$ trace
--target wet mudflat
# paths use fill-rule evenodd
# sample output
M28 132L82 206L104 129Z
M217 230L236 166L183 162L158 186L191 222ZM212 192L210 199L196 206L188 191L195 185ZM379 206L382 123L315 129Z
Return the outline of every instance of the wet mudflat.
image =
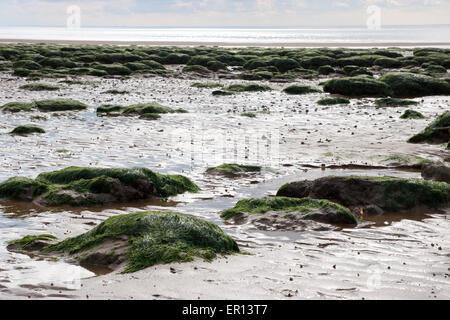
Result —
M126 205L87 209L60 208L51 209L15 202L3 202L0 207L0 294L2 298L91 298L158 299L288 298L387 299L391 298L450 299L449 210L386 215L369 219L358 227L333 230L306 230L302 232L264 232L248 226L227 225L219 216L219 211L232 207L240 199L273 195L283 183L332 175L355 175L421 177L415 170L380 169L404 165L404 157L442 161L448 157L448 151L438 145L412 145L405 142L410 136L422 130L434 118L449 108L449 98L445 96L420 98L416 109L428 118L411 121L398 119L406 108L376 108L373 99L352 99L350 105L320 106L315 102L327 94L319 93L290 97L280 91L286 84L268 83L275 91L214 97L211 90L190 87L197 79L134 77L130 80L86 78L91 83L66 85L58 92L27 92L17 89L27 81L2 73L0 84L0 105L13 101L29 101L60 97L76 99L90 106L87 111L56 113L35 112L21 113L0 113L0 130L5 133L20 125L35 124L45 129L45 134L25 137L0 134L0 182L14 176L36 177L40 173L72 166L125 167L142 166L161 173L187 175L203 189L199 194L186 194L171 198L171 202L131 203ZM252 255L229 256L210 263L196 261L192 263L155 266L128 276L102 269L81 267L68 261L8 252L6 242L28 234L51 233L61 239L83 233L107 218L122 213L138 212L145 210L174 210L198 216L218 224ZM164 115L156 122L127 117L98 117L94 109L103 104L129 104L155 101L175 109L182 108L190 113ZM240 179L228 179L205 174L207 167L235 161L260 164L272 168L258 175ZM319 169L324 166L350 165L380 167L375 170ZM112 89L130 91L125 95L103 94ZM244 82L233 80L216 80L226 85ZM256 118L240 116L245 112L256 112ZM303 80L305 84L316 85L318 81Z

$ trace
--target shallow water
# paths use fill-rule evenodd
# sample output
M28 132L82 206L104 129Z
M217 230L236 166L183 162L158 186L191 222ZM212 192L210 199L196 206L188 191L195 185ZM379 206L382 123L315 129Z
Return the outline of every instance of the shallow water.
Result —
M92 28L84 27L79 29L32 27L0 27L0 39L53 40L112 41L157 42L163 42L222 43L235 43L244 45L250 43L262 45L269 43L282 43L286 46L295 43L308 43L312 44L321 43L334 43L338 45L356 43L365 43L369 44L380 42L384 43L413 42L427 43L438 42L450 42L449 34L450 26L445 25L441 26L383 26L381 30L371 30L366 27L328 28L203 28Z
M0 135L0 181L16 175L35 177L41 172L60 169L71 165L113 167L143 166L162 173L183 174L193 179L202 189L200 193L183 195L173 198L170 203L144 202L86 210L67 208L49 209L16 202L3 202L0 207L0 298L73 298L79 296L80 280L108 273L105 269L86 269L65 261L8 252L6 242L29 234L52 233L61 239L83 233L112 215L145 210L175 210L195 215L216 223L238 240L242 247L257 251L262 260L273 267L275 281L287 272L285 265L302 265L302 272L298 279L303 288L297 298L394 298L402 296L416 298L450 298L448 274L450 265L449 211L416 213L412 215L385 215L355 228L331 231L279 232L262 232L249 227L224 224L218 214L221 210L232 207L239 199L272 195L286 182L332 175L364 175L408 177L420 177L419 172L384 169L371 170L307 169L304 164L319 166L351 164L373 166L387 166L386 157L395 154L441 160L449 155L441 146L413 145L404 143L410 135L423 129L430 120L403 121L398 118L405 108L376 109L372 99L353 100L350 106L320 107L314 103L325 94L290 97L278 91L262 93L248 93L222 98L214 98L208 89L198 89L189 87L199 79L141 78L129 80L105 79L99 84L67 85L58 93L26 92L17 88L26 81L2 74L0 84L0 105L13 101L24 101L58 97L73 98L89 104L91 108L87 112L58 114L36 112L20 114L0 113L0 131L6 133L19 124L33 123L43 127L48 133L26 137L15 137L5 134ZM105 103L131 104L144 101L156 101L168 106L187 109L189 114L164 115L159 121L148 121L125 117L115 118L96 117L94 108ZM207 167L226 162L259 163L272 168L259 175L237 180L209 176L204 173ZM449 108L449 97L427 97L416 109L431 118ZM267 293L267 279L255 271L255 284ZM112 96L101 93L112 88L132 91L129 95ZM252 119L240 116L243 111L265 111ZM283 257L267 250L283 245ZM286 85L269 83L274 89L281 89ZM219 80L225 85L237 81ZM273 291L274 298L282 293Z

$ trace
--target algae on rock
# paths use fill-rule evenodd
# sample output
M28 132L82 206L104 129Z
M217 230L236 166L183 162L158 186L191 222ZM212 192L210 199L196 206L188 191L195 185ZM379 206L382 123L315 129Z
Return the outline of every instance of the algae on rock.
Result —
M175 212L141 212L115 216L106 220L90 231L77 237L67 239L59 243L44 248L43 252L64 252L76 257L80 260L94 262L100 260L102 245L107 241L115 241L126 246L125 252L112 255L111 259L107 259L107 265L126 261L126 266L122 273L129 273L138 271L157 264L167 264L175 262L191 262L196 257L202 258L207 261L211 261L218 255L226 255L240 252L236 242L216 225L198 218Z

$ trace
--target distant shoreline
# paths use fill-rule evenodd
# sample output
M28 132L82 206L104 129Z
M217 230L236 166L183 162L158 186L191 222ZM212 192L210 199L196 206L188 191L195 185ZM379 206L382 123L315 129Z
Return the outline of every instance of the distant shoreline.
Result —
M78 45L130 45L153 46L193 46L191 47L205 46L209 47L213 46L222 47L273 47L296 48L315 48L320 47L353 48L387 47L450 47L450 42L375 42L371 43L363 42L354 42L350 43L340 42L325 42L321 43L317 42L313 43L304 42L292 43L282 43L276 42L270 43L250 42L246 43L236 42L201 42L179 41L118 41L96 40L47 40L25 39L0 39L0 43L15 43L36 44L40 43L55 44Z

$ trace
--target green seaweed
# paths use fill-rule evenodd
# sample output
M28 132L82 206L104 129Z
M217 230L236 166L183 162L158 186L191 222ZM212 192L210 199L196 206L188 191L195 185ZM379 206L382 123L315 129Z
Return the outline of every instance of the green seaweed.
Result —
M37 101L35 102L36 106L39 110L51 112L62 111L73 111L84 110L88 108L89 107L85 104L75 100L69 99L52 99L50 100L45 100Z
M447 111L441 115L421 132L415 135L408 140L409 143L447 143L450 139L450 111Z
M317 104L325 106L328 105L345 104L350 104L350 100L345 98L324 98L317 101Z
M273 89L268 86L264 85L252 84L244 85L246 84L234 84L227 87L226 90L234 92L257 92L270 91Z
M251 199L240 200L235 207L222 212L221 217L226 220L228 220L237 215L244 212L251 214L262 214L271 211L278 211L289 212L300 211L306 216L311 212L311 209L330 208L336 210L336 215L342 218L346 222L350 224L356 224L358 219L346 208L338 204L325 200L319 200L308 198L299 199L295 198L279 197L275 197L271 198Z
M369 76L362 75L360 76L345 78L334 79L327 81L324 85L324 91L333 94L340 94L346 96L370 97L389 96L392 92L389 86L384 83Z
M6 199L19 200L25 197L28 198L34 198L39 196L49 191L49 185L46 183L23 177L14 177L0 183L0 199Z
M24 126L19 126L14 129L10 132L10 134L15 135L20 135L24 136L35 133L45 133L45 130L39 127L30 125L26 125Z
M416 179L393 178L389 177L369 177L351 176L354 178L363 178L375 181L384 188L384 209L389 210L396 211L400 209L411 209L419 205L424 205L436 209L447 203L450 199L450 185L446 183Z
M414 110L408 109L399 117L402 119L423 119L426 117L421 113L419 112Z
M222 164L222 165L215 167L211 167L207 169L207 173L215 172L228 173L233 174L252 173L257 172L261 172L262 168L263 167L251 165L228 164Z
M396 72L383 75L380 79L380 81L387 84L392 90L392 95L395 97L418 97L434 95L450 95L450 84L443 80L420 74L405 72Z
M57 239L55 236L48 234L44 234L40 235L28 235L20 239L9 241L9 244L20 244L22 249L25 250L30 245L37 241L49 241Z
M409 100L392 98L380 98L382 99L377 99L375 102L376 105L380 107L392 107L401 106L418 105L419 103L413 100Z
M77 237L67 239L55 245L51 245L44 249L45 252L64 252L72 254L79 254L98 247L107 239L113 239L123 236L128 236L128 263L123 273L132 273L157 264L167 264L175 262L191 262L196 256L211 262L218 254L225 255L239 252L239 248L236 242L226 234L216 225L185 214L170 212L143 212L116 216L108 219L90 231Z
M322 92L321 90L313 88L309 86L295 85L291 85L283 90L283 92L284 92L291 95L299 95L311 93L315 93Z
M24 102L11 102L2 106L1 109L4 111L16 113L17 112L27 112L31 111L36 108L36 104L34 102L30 103Z
M27 84L20 87L20 89L23 89L31 91L55 91L60 90L60 87L55 85L43 83L29 83L31 84Z

